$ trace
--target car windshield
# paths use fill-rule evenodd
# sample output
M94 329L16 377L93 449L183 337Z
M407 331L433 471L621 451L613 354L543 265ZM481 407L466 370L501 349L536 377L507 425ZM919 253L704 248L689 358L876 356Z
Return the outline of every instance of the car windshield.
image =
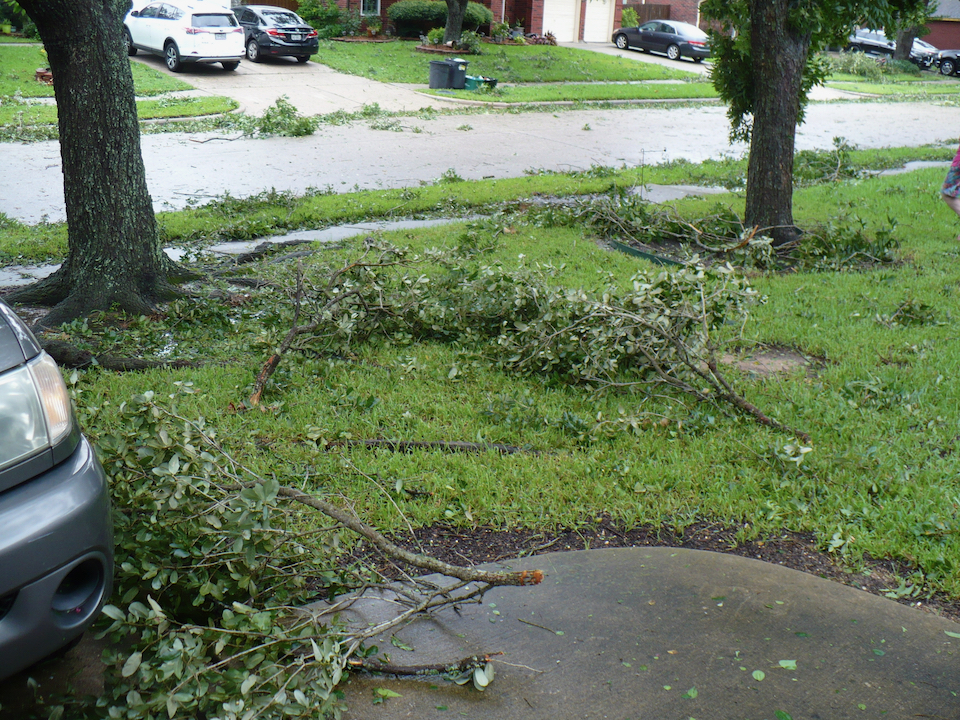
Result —
M304 24L300 17L291 12L279 12L269 11L263 13L265 19L269 24L276 25L300 25Z
M212 27L229 27L237 25L236 17L232 14L214 13L209 14L194 14L192 17L192 23L193 27L201 28Z

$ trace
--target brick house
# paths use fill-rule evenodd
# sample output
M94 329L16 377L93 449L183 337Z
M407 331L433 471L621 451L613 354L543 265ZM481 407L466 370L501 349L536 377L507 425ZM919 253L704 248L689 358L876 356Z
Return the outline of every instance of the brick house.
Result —
M610 42L613 29L618 26L624 0L476 0L492 10L495 21L502 21L512 25L522 24L526 33L544 34L551 31L559 42ZM346 10L359 10L364 17L380 16L385 24L387 20L386 11L395 0L336 0L339 7ZM239 4L252 4L260 2L296 10L298 5L297 0L250 0Z
M922 39L941 49L960 49L960 0L940 0L937 7L932 13L926 26L931 32Z

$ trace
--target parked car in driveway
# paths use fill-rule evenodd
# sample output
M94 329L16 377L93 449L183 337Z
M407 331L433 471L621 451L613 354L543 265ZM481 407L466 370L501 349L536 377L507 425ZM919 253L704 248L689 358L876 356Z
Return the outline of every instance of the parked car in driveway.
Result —
M225 70L235 70L244 54L244 33L235 16L228 7L219 2L203 0L194 1L166 0L161 2L152 2L141 8L131 10L124 19L124 38L129 55L134 55L140 50L162 56L169 70L179 73L187 63L221 63Z
M887 38L883 30L858 29L850 36L846 47L846 51L864 52L884 56L892 56L896 49L896 42ZM929 69L935 64L938 51L936 47L916 37L913 43L908 59L922 69Z
M960 50L943 50L938 53L936 61L940 74L950 76L957 75L960 68Z
M910 60L923 69L930 69L935 65L939 54L939 49L931 44L916 37L913 42Z
M42 349L22 321L0 299L0 511L0 679L6 678L72 643L96 619L112 588L113 543L107 482L93 449L79 430L64 380L55 362Z
M299 63L306 63L310 56L318 52L318 33L294 12L277 6L250 5L233 9L244 32L246 58L257 63L263 55L295 57Z
M707 34L694 25L672 20L653 20L636 27L621 28L613 32L612 41L619 48L664 53L672 60L678 60L685 56L691 58L697 63L710 56L709 42Z

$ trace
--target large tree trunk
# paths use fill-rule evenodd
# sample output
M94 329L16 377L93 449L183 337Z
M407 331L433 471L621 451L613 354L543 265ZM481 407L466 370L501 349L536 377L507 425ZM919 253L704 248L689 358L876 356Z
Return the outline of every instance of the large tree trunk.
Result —
M920 29L921 28L914 26L903 29L897 32L896 39L896 48L892 58L899 60L909 60L910 54L912 50L914 40L917 36Z
M130 4L128 0L21 0L21 6L36 24L46 50L53 75L58 111L68 233L68 256L60 269L52 276L9 296L13 301L55 305L42 324L55 325L93 311L115 309L138 314L153 312L156 301L171 297L175 291L166 278L177 269L161 250L152 203L146 184L132 76L123 40L122 18Z
M446 0L447 10L447 18L443 41L445 42L458 42L461 37L464 18L468 0Z
M751 0L751 41L753 61L753 83L756 90L748 169L745 217L746 226L760 228L779 245L797 239L799 232L792 221L792 181L796 126L799 117L803 70L806 63L811 41L811 31L792 27L789 21L790 0Z

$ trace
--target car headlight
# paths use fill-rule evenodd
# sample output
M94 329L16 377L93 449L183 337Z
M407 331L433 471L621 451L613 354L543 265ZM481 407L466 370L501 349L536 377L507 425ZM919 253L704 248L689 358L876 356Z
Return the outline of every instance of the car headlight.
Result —
M48 354L43 352L25 365L0 376L0 428L4 428L0 436L0 471L11 466L46 448L54 446L70 433L73 421L70 398L58 366Z

